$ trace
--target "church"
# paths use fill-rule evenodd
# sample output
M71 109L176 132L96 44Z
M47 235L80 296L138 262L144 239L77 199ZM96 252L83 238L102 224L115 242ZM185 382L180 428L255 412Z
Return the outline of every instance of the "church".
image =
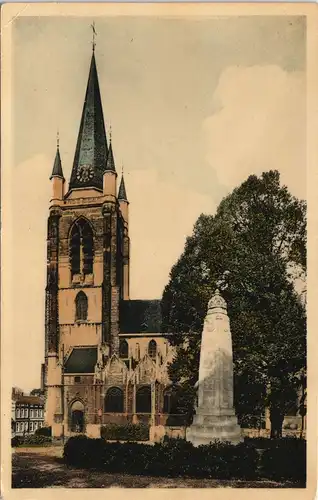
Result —
M109 423L146 423L150 425L165 425L170 410L171 394L167 366L173 356L172 348L161 332L161 313L160 300L131 300L129 292L130 266L129 205L123 173L119 184L111 138L106 132L94 49L93 45L88 81L71 174L67 191L58 143L51 178L52 190L47 229L47 278L45 294L45 362L42 366L42 383L45 390L45 423L52 428L52 435L57 438L79 432L97 437L101 425Z

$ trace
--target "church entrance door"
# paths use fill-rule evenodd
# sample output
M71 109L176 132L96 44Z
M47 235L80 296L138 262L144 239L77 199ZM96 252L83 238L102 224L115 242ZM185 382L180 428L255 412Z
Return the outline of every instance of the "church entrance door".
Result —
M84 404L79 401L75 401L77 402L74 402L71 408L71 431L74 432L80 433L84 432Z

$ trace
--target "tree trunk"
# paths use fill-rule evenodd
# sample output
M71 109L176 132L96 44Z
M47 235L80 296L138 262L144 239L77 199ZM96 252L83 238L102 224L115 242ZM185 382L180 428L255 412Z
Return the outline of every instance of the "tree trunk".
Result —
M284 417L284 415L279 409L275 408L271 408L270 411L271 432L270 435L271 438L281 438L282 436L282 429Z

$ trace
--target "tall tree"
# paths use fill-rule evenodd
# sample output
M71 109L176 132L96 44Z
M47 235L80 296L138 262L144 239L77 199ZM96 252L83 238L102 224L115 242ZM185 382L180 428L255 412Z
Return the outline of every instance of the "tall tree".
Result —
M163 293L162 308L165 331L174 334L169 341L176 346L176 358L169 368L172 379L185 387L192 387L197 377L199 360L200 338L208 301L218 284L228 304L233 343L235 381L237 390L235 395L237 407L253 406L254 411L266 403L270 408L272 435L280 435L284 415L291 400L295 396L297 373L305 366L306 348L306 322L304 305L295 289L295 283L304 282L306 274L306 204L291 195L285 186L281 186L278 171L264 172L260 177L251 176L220 203L215 216L201 215L194 227L193 235L187 239L184 252L170 273L170 280ZM189 396L189 415L194 396L192 392ZM184 343L186 338L188 345L185 350Z

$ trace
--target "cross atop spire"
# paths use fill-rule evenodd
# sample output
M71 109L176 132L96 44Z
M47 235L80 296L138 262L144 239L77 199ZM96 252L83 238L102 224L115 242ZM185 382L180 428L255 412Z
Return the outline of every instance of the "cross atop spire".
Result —
M94 20L92 26L91 24L92 32L92 48L94 53L95 49L96 43L95 41L95 37L97 34L97 33L95 29L95 22Z

